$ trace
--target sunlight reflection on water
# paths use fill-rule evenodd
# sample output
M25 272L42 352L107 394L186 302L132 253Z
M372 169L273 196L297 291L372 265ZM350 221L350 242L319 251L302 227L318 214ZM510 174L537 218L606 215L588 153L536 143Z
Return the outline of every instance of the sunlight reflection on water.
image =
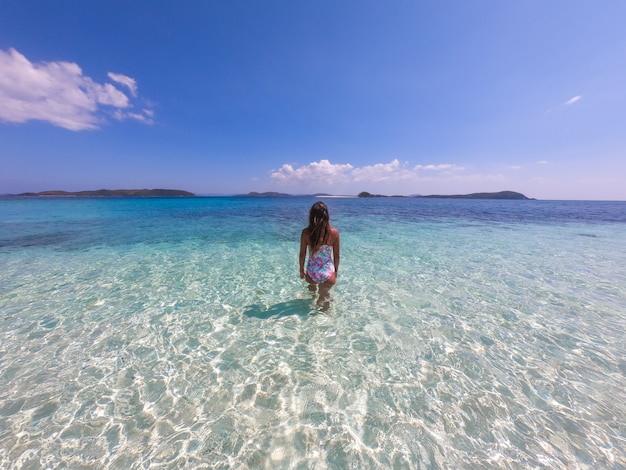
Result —
M252 219L244 202L220 219L225 237L220 241L208 223L220 209L192 203L191 227L160 227L164 217L155 207L139 231L109 213L121 232L111 237L81 227L73 245L62 237L35 244L7 243L0 253L0 467L195 468L199 467L272 468L620 468L626 465L624 434L626 390L626 353L622 336L626 326L626 245L621 224L517 222L514 213L509 222L402 218L398 207L381 226L377 202L371 203L377 219L338 206L336 224L342 231L342 268L329 311L323 313L297 275L298 208L289 203L261 229L246 230ZM3 241L38 236L32 226L22 234L2 232ZM254 214L265 203L250 202Z

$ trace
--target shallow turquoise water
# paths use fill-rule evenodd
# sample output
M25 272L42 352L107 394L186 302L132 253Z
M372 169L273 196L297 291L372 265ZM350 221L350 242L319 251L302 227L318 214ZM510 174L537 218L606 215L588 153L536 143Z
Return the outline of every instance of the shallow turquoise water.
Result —
M484 201L389 199L327 199L332 221L342 234L342 262L330 309L321 311L297 273L298 240L313 198L198 198L186 199L0 199L0 468L626 468L626 345L626 203L531 201Z

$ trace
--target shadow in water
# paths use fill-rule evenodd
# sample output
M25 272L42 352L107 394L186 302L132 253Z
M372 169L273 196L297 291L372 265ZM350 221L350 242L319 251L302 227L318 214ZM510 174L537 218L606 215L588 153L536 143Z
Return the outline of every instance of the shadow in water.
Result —
M302 317L317 313L314 307L313 301L310 299L297 299L289 301L283 302L271 306L257 305L250 305L245 308L244 315L255 318L266 319L273 317L279 318L294 315L300 316Z

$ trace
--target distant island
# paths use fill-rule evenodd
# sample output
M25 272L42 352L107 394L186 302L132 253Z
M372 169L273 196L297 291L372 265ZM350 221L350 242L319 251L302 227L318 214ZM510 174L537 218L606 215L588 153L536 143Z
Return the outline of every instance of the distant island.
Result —
M19 194L17 196L62 197L191 197L196 195L187 191L168 189L133 189L129 190L125 189L115 190L99 189L101 190L82 191L72 192L56 190L39 192L30 192Z
M240 196L255 197L287 197L292 196L289 194L277 192L261 192L263 193L255 192L251 192L243 195L238 195Z
M374 194L364 191L355 196L334 196L330 194L322 193L303 195L299 196L320 197L347 197L370 198L436 198L459 199L488 199L511 200L534 200L533 198L529 198L523 194L517 192L511 191L489 192L453 195L412 195L408 196L398 195L387 196L387 195ZM294 195L285 193L275 192L249 192L251 193L237 195L237 197L294 197Z
M462 195L438 195L416 196L410 196L417 198L437 198L460 199L490 199L513 200L533 200L520 193L511 191L499 191L501 192L481 193L474 193ZM376 195L365 192L361 192L358 197L387 197L389 196ZM405 197L403 196L391 196L394 197Z
M485 193L475 193L463 195L440 195L418 196L416 197L433 198L447 198L470 199L492 199L515 200L533 200L520 193L511 191L499 191L501 192Z
M54 190L38 192L29 192L13 195L14 196L51 197L195 197L195 194L187 191L170 189L121 189L115 190L102 189L98 190L78 191L74 192L58 190ZM330 194L320 193L305 195L312 197L347 197L370 198L437 198L460 199L489 199L512 200L534 200L520 193L511 191L499 191L501 192L481 193L476 193L460 195L413 195L409 196L395 195L391 196L374 194L367 192L362 192L355 196L334 196ZM277 192L249 192L251 193L235 195L237 197L294 197L290 194Z
M237 197L294 197L294 195L286 193L274 192L249 192L251 193L237 195ZM299 195L299 196L322 197L327 196L332 198L332 195L324 193L317 193L315 194L311 194Z

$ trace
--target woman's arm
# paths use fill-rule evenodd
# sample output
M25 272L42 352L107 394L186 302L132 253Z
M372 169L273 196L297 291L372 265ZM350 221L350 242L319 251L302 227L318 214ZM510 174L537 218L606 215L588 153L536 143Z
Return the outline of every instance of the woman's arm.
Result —
M340 262L340 235L338 230L337 229L333 229L334 240L333 245L333 256L334 262L335 272L338 272L338 270Z
M308 244L308 236L307 231L308 230L304 229L301 234L300 244L299 259L300 276L303 280L306 276L305 273L304 266L306 255L306 251Z

